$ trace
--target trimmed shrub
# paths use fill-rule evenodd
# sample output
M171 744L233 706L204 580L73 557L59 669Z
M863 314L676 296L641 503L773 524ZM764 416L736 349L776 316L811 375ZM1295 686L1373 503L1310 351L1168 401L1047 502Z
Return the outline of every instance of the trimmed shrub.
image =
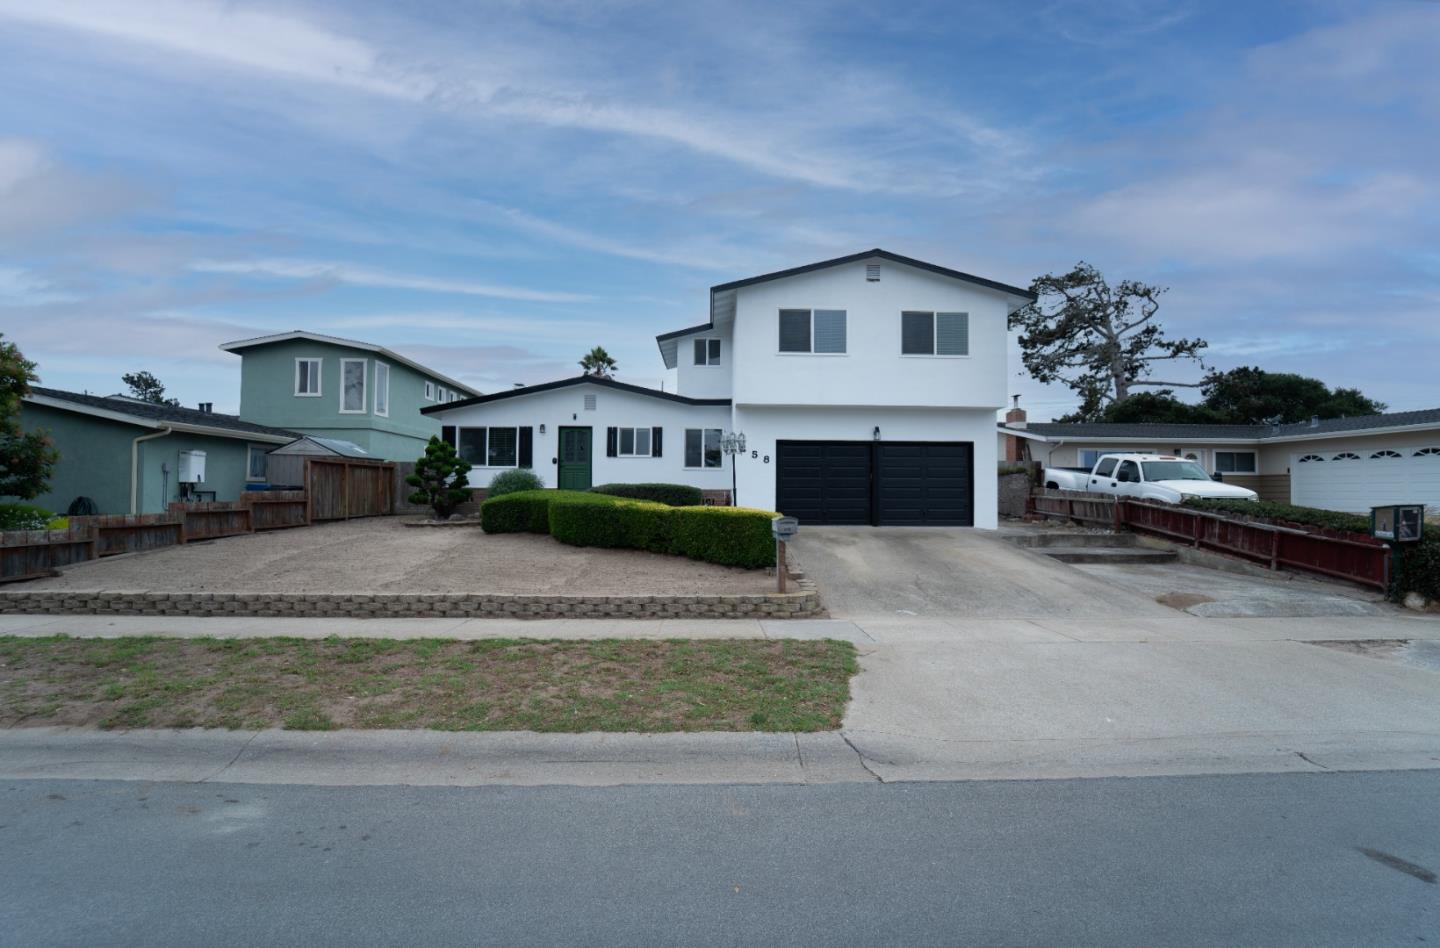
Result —
M597 495L580 494L555 499L550 506L550 532L556 539L571 545L636 549L662 553L671 553L671 515L674 509L659 503Z
M725 565L749 568L771 567L775 565L775 544L771 522L777 513L747 508L691 506L674 508L669 511L672 523L673 549L675 553L691 558Z
M658 503L674 507L702 506L704 501L701 489L688 485L656 483L639 483L637 484L609 484L592 487L590 492Z
M1415 592L1435 602L1440 602L1440 535L1427 534L1420 544L1407 544L1396 560L1396 566L1392 580L1392 598L1401 601L1408 592ZM1426 523L1426 531L1438 530L1436 526Z
M480 506L482 530L487 533L505 533L524 532L549 534L549 507L551 499L558 491L534 490L512 493L496 498L487 498Z
M530 491L543 489L544 485L540 477L530 470L523 468L518 468L497 473L489 484L487 492L487 499L498 497L522 491Z
M1369 517L1365 515L1314 508L1269 501L1253 501L1217 498L1187 498L1183 505L1189 508L1214 512L1239 514L1251 519L1280 521L1318 527L1343 532L1369 534L1370 524Z
M17 531L44 530L55 515L51 512L37 506L21 503L0 503L0 531Z

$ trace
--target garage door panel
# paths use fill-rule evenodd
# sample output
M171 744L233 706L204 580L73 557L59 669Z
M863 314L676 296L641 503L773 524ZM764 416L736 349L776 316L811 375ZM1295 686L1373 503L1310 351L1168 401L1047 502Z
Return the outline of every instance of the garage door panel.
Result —
M973 525L973 445L969 443L882 443L878 445L877 470L878 523L891 525Z
M865 524L870 522L870 446L865 443L843 442L782 442L776 445L776 505L779 512L813 524Z
M1335 510L1365 513L1373 506L1392 503L1422 503L1428 506L1440 506L1440 455L1422 454L1413 447L1366 449L1359 458L1344 458L1332 453L1296 455L1291 458L1292 501L1297 504Z

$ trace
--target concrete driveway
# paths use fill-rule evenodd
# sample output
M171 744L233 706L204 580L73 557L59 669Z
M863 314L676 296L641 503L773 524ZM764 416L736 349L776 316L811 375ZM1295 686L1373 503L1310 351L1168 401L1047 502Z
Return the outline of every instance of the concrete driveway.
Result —
M863 619L906 617L955 618L1087 618L1151 616L1168 617L1176 613L1153 600L1032 551L1016 547L992 534L962 528L906 527L808 527L790 544L791 561L817 581L827 610L836 618Z

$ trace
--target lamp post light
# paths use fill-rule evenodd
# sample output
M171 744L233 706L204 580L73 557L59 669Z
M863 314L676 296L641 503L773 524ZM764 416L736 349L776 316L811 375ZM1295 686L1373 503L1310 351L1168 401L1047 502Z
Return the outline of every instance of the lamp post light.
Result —
M732 506L738 506L736 467L736 458L746 450L746 441L744 433L732 431L722 434L721 447L723 454L731 457L732 479Z

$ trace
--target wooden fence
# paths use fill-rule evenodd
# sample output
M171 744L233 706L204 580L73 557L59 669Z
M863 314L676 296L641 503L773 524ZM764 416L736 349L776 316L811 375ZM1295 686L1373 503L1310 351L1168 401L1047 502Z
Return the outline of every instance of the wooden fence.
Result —
M70 516L68 529L60 531L27 531L0 533L0 583L52 575L58 567L106 556L159 549L188 542L247 534L257 531L309 525L306 496L304 491L255 492L245 492L239 501L170 504L165 514Z
M394 511L395 489L395 462L336 458L307 457L305 467L305 493L308 504L307 517L311 522L388 515Z
M96 535L92 528L72 526L64 530L18 531L0 532L0 583L48 576L53 575L58 567L96 558Z
M1171 504L1068 491L1038 490L1032 496L1036 514L1152 534L1197 547L1208 548L1261 563L1271 569L1292 568L1387 590L1390 576L1390 548L1367 536L1249 520L1236 515L1196 510Z

